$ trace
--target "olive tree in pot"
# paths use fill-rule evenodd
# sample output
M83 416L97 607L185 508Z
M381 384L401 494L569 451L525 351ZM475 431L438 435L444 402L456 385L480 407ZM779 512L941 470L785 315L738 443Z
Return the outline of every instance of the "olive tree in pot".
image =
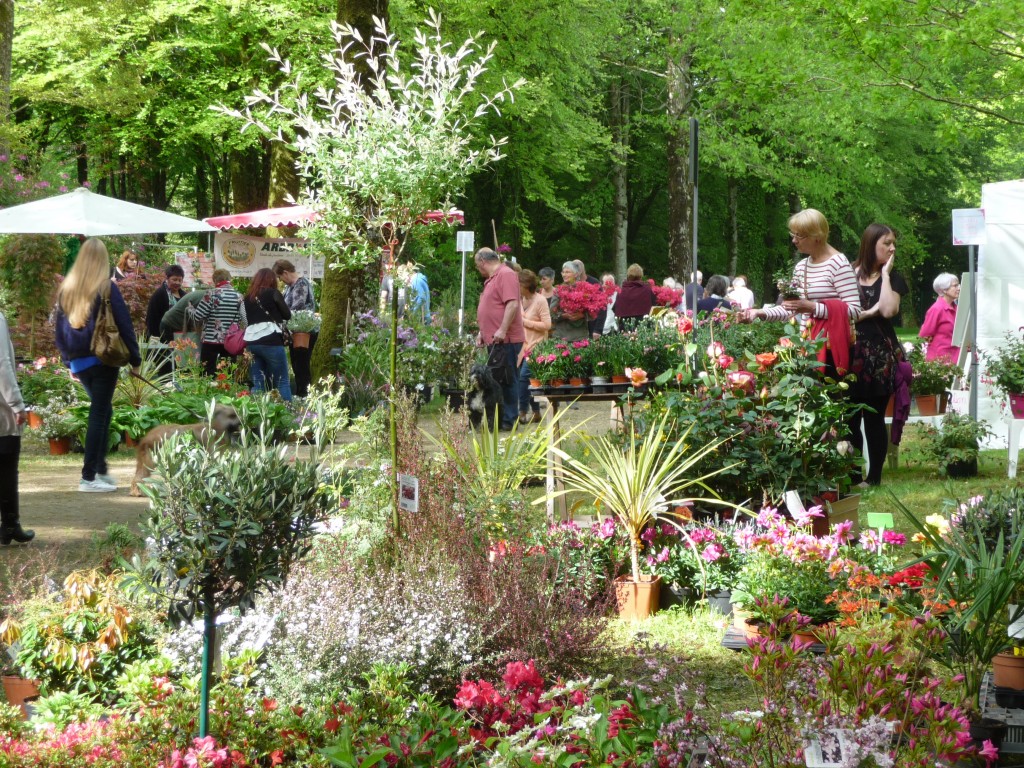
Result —
M309 550L316 525L327 517L327 496L322 487L320 465L289 455L293 448L272 446L265 436L243 431L237 447L219 446L208 450L188 433L171 436L154 451L155 475L141 487L151 503L149 515L141 524L142 535L151 543L145 556L135 556L128 583L168 600L171 615L185 621L202 614L204 621L203 677L201 690L200 737L207 736L209 696L216 615L232 607L243 611L253 606L257 596L282 586L293 564ZM209 422L215 404L210 403Z
M533 503L543 503L551 496L557 497L572 491L581 491L605 505L629 538L630 576L619 577L616 581L621 616L644 619L658 603L658 576L640 573L641 536L645 529L664 521L677 528L683 539L689 538L680 521L694 502L717 504L743 510L736 505L719 499L706 483L709 478L733 465L700 476L693 470L706 455L718 449L724 440L694 447L687 439L689 430L676 441L667 440L666 423L670 416L666 411L640 440L626 438L626 447L621 446L614 436L604 435L590 443L591 455L583 462L555 445L550 449L562 458L565 489L553 491ZM695 489L707 494L696 497L688 496ZM638 600L635 608L623 608L632 604L632 597Z

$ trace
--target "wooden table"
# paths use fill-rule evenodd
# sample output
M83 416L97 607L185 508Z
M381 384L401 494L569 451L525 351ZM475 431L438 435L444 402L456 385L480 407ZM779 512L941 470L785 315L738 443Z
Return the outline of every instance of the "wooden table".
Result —
M548 402L545 415L548 432L548 444L545 488L548 494L546 506L548 517L551 522L558 520L568 520L565 496L562 495L552 499L551 494L564 489L561 470L562 464L560 456L554 452L553 447L560 444L562 436L560 422L557 418L559 408L564 404L602 402L617 403L620 417L623 417L622 399L625 392L594 394L563 394L547 393L541 394L540 390L534 390L534 396L545 397Z

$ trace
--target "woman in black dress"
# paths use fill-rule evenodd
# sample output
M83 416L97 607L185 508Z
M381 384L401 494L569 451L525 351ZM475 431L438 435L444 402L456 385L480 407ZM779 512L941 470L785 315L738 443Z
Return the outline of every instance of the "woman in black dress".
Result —
M884 225L872 223L863 233L857 258L853 265L858 281L863 310L857 322L857 350L854 355L852 372L858 376L850 391L851 401L868 406L850 419L851 442L860 454L867 439L868 468L863 485L880 485L889 440L885 422L886 406L895 389L896 367L902 356L902 350L891 321L899 313L901 297L909 292L907 283L899 273L894 273L895 235L892 229Z

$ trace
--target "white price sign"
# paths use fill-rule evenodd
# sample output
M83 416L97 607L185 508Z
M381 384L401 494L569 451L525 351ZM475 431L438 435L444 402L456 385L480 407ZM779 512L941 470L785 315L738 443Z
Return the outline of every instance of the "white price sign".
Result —
M474 231L457 231L457 251L463 253L474 252Z
M952 209L952 241L954 245L986 245L985 217L983 209Z

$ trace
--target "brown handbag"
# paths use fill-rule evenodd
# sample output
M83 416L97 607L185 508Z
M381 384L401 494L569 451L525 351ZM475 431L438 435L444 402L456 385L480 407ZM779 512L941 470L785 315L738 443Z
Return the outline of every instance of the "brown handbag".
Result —
M97 315L91 343L91 351L103 364L114 367L120 367L128 364L130 360L130 351L121 336L115 321L109 297L103 297Z

